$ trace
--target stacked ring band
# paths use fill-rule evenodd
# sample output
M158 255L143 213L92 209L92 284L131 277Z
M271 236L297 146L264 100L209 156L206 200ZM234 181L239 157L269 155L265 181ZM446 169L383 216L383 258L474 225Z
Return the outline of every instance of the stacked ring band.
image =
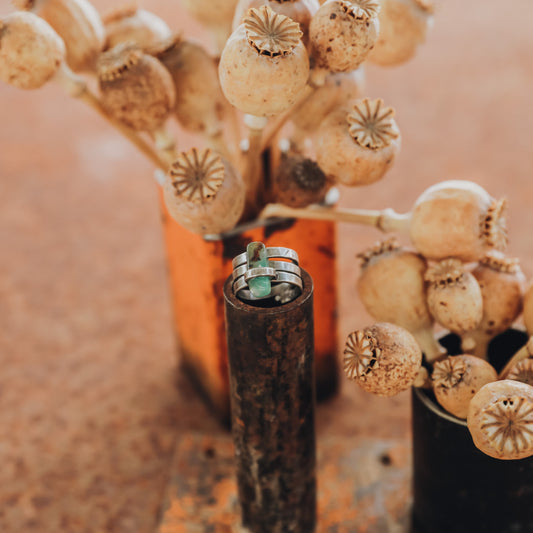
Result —
M234 293L240 300L264 300L273 298L281 303L290 301L301 294L303 287L298 255L294 250L282 247L268 247L266 251L268 266L264 266L252 268L249 267L246 252L240 254L232 260L233 271L232 276ZM248 285L251 280L258 277L270 277L272 287L269 295L262 297L254 296Z

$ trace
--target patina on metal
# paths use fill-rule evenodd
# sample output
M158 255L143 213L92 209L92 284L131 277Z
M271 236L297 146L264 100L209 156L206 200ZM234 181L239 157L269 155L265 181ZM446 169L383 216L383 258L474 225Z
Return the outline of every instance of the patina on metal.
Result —
M272 300L242 301L234 294L232 277L227 278L224 288L227 344L229 357L232 429L235 451L238 493L242 516L242 525L252 533L313 533L316 523L316 462L314 414L315 406L313 320L313 285L311 277L302 268L303 291L295 299L282 305Z

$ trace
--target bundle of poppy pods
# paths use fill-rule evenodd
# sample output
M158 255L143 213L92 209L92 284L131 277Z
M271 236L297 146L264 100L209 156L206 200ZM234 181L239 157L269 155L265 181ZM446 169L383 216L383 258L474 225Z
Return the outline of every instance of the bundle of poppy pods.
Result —
M383 396L391 396L412 386L431 389L440 406L459 419L466 419L475 445L486 454L499 459L519 459L533 455L533 338L511 357L499 374L487 359L488 347L491 340L511 327L522 313L527 335L533 335L533 287L528 289L517 259L507 257L502 253L506 245L505 200L493 199L480 185L467 181L448 181L429 187L416 201L412 210L395 229L407 231L414 250L403 248L393 239L387 240L360 254L362 263L357 292L368 312L380 322L349 334L344 353L344 368L348 377L357 381L364 390ZM458 336L461 342L461 355L448 355L442 345L435 340L435 324Z
M400 147L400 133L392 110L379 99L364 98L364 62L394 66L410 59L424 40L433 18L432 4L426 0L185 0L182 6L201 22L213 36L216 58L202 44L173 33L166 22L150 12L130 5L101 17L87 0L13 0L18 10L0 19L0 80L23 89L37 89L51 80L62 85L69 94L89 104L149 157L167 176L161 182L168 211L179 224L200 235L224 233L244 221L266 216L262 209L268 204L301 208L322 202L328 190L335 184L354 186L376 182L389 170ZM203 135L204 146L180 153L167 125L174 118L183 129ZM87 84L87 75L98 79L97 94ZM283 214L271 209L268 216Z

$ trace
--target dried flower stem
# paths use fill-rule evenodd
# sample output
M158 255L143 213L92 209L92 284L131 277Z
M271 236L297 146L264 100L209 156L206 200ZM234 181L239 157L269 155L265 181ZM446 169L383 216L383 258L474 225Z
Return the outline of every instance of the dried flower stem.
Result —
M71 96L85 103L94 110L133 144L149 159L159 168L165 172L168 170L168 165L158 153L148 144L133 130L110 117L103 107L98 97L93 94L88 87L84 79L73 73L64 63L58 71L53 80L61 86Z
M410 218L410 214L399 214L389 208L382 210L350 209L324 207L315 205L302 209L291 208L280 204L270 204L265 207L260 215L260 218L280 217L319 220L337 222L342 222L372 226L384 232L389 232L393 231L406 232L408 229Z
M262 194L262 177L263 177L261 160L262 148L262 136L267 119L263 117L256 117L252 115L245 115L245 123L248 128L248 147L243 175L243 179L246 187L246 214L255 214Z
M307 102L318 88L324 85L327 73L329 73L324 69L317 68L311 71L308 82L298 99L288 110L276 117L266 133L262 142L261 151L263 151L268 148L278 133L295 112L301 109L303 105Z

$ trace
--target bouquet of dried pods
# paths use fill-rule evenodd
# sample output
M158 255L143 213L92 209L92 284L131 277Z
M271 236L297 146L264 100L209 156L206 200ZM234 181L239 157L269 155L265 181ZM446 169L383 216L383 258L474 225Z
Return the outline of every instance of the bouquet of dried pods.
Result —
M355 380L366 390L387 397L413 386L431 389L438 404L455 417L466 420L475 445L487 455L500 459L518 459L533 456L533 342L532 338L497 371L487 359L488 347L491 340L511 327L522 313L528 336L533 334L533 289L525 290L525 279L517 259L505 257L502 252L506 244L505 201L494 199L479 185L466 181L448 181L432 186L419 197L412 210L396 228L408 231L414 250L405 249L393 239L382 242L360 254L362 266L358 284L359 295L366 309L380 323L349 334L344 353L344 368L348 377ZM457 336L461 344L460 355L449 355L435 339L434 327L435 323Z
M322 202L333 184L352 186L368 184L383 178L400 148L400 132L394 118L394 110L378 99L364 98L364 62L395 66L410 59L424 39L434 16L431 3L426 0L233 0L183 0L183 6L212 33L215 58L202 45L172 31L163 19L134 5L118 9L102 18L88 0L14 0L16 11L0 19L0 80L23 89L36 89L53 80L63 86L67 93L89 104L140 149L166 174L160 181L169 213L184 227L200 235L224 233L245 220L284 215L283 208L298 209ZM204 146L180 153L167 125L173 118L183 129L203 135ZM87 76L97 79L98 93L91 90ZM306 216L296 211L289 216ZM374 219L360 220L375 225ZM337 213L328 214L336 221Z

